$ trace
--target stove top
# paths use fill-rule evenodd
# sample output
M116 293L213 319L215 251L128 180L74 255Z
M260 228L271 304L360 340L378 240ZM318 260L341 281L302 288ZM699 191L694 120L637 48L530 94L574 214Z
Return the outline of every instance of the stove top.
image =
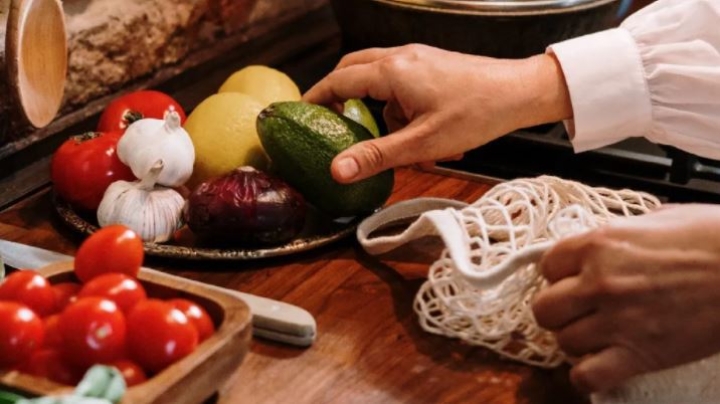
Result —
M649 192L668 202L720 202L720 162L701 158L671 147L659 146L640 138L633 138L602 149L575 154L562 124L552 124L518 131L467 153L462 161L441 163L445 167L505 179L547 174L580 181L591 185L615 188L629 188Z

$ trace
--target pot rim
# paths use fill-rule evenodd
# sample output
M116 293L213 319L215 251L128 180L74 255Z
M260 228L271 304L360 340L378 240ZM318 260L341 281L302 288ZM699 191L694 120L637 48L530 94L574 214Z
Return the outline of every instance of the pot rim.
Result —
M521 1L515 0L368 0L376 3L380 3L394 7L452 14L493 15L500 15L505 16L516 15L559 14L579 11L594 8L621 1L622 0L525 0Z

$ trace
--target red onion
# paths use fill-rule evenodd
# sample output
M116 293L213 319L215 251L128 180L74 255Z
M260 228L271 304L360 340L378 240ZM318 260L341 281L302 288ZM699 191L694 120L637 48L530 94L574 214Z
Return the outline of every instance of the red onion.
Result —
M289 241L296 236L303 228L306 212L306 204L302 195L293 189L282 180L250 167L241 167L228 174L207 181L199 185L190 195L185 207L184 218L190 229L198 236L222 241L267 244L277 244Z

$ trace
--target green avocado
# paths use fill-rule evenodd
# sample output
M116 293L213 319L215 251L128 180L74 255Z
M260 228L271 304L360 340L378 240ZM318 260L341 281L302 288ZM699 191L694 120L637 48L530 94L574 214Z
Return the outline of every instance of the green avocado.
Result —
M374 139L373 135L362 125L325 107L301 102L280 102L272 104L259 114L257 122L258 135L265 151L272 161L273 170L283 179L303 195L307 201L323 212L335 217L355 216L372 212L384 204L392 192L394 181L394 170L388 170L366 179L350 184L340 184L332 178L330 168L333 158L342 151L359 142Z

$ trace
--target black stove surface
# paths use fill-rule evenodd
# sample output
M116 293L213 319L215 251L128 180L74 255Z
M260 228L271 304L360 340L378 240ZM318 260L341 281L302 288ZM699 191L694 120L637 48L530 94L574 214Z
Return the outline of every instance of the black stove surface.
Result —
M633 138L605 148L576 154L573 150L563 124L554 124L518 131L467 153L462 161L441 163L445 167L505 179L509 179L547 174L580 181L591 185L615 188L629 188L649 192L668 202L720 202L720 162L697 157L674 148L656 145L640 138Z

